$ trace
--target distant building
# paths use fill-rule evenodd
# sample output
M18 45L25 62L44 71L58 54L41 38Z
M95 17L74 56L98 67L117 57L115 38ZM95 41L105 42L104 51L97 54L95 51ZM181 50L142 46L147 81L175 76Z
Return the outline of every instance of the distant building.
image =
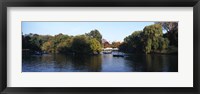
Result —
M106 39L102 39L103 48L110 48L111 46L111 45Z

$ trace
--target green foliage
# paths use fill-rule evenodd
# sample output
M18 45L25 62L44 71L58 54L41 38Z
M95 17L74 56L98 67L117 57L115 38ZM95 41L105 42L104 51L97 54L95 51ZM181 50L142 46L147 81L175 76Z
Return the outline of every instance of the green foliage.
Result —
M41 49L44 51L51 53L55 52L55 50L53 42L49 41L47 42L46 42L42 45Z
M124 38L124 42L112 42L112 44L109 44L106 40L102 45L102 36L98 30L93 30L90 32L83 35L71 36L65 35L61 33L57 35L53 36L47 35L30 34L26 35L22 35L22 48L30 50L32 52L38 51L42 51L50 53L62 53L66 54L70 53L81 54L93 54L100 53L104 44L105 49L107 47L119 48L120 51L132 53L147 53L145 54L151 53L155 53L162 52L168 50L169 46L176 46L177 48L178 42L178 32L177 23L173 23L169 22L171 23L158 23L144 27L144 29L140 31L136 31L132 33L132 34ZM162 28L166 29L167 33L163 35ZM171 52L176 53L177 49L173 48Z
M98 30L94 30L89 33L85 35L72 36L64 35L61 33L57 35L53 36L43 35L32 34L26 35L22 35L22 48L24 49L28 49L32 51L32 52L37 51L42 51L50 53L70 53L85 54L89 54L100 53L101 49L101 42L100 42L102 37Z
M43 40L44 39L48 40L44 43L43 44L41 47L42 50L46 52L53 53L59 53L59 52L61 49L66 50L62 48L64 48L66 43L64 42L70 37L68 35L58 34L59 35L55 35L54 37L49 38L45 38L45 36L43 36ZM65 51L60 51L63 52Z
M94 38L92 39L90 39L89 44L90 44L90 48L92 53L100 53L101 51L101 45L99 41Z
M170 43L171 46L175 46L178 47L178 22L157 22L157 24L160 24L163 28L163 29L167 31L167 34L166 32L165 37L169 39Z
M130 53L135 52L142 52L142 46L143 48L142 40L143 42L142 33L144 31L136 31L134 32L130 35L128 37L124 38L124 43L121 43L123 44L119 46L120 50L126 52L132 52ZM123 49L125 50L122 50Z
M98 42L96 38L90 38L84 35L79 35L81 36L75 36L73 39L72 45L71 48L73 51L74 52L80 54L84 53L85 54L89 54L100 53L101 49L101 45L99 41Z
M22 35L22 48L24 49L28 49L32 51L32 52L37 51L41 51L41 46L51 38L53 37L51 36L44 36L36 34L33 34L31 33L27 35Z
M169 40L167 38L163 38L162 26L159 24L155 24L153 25L147 26L142 30L144 31L137 31L133 32L133 33L124 39L124 43L121 44L119 48L122 51L126 52L135 53L139 52L139 53L143 52L147 54L149 53L153 53L167 49L169 45L167 44L169 44Z
M57 49L58 53L72 53L71 45L72 47L73 38L69 38L65 40L64 40L57 45Z
M169 45L169 40L166 38L160 38L159 41L160 39L159 44L159 48L157 48L161 51L167 49Z
M146 54L151 52L152 48L152 40L151 39L147 39L147 40L144 51Z
M86 33L86 36L89 36L91 38L97 38L95 39L101 43L102 37L102 36L99 31L95 29L95 30L90 31L92 32Z
M76 36L73 38L73 42L71 47L73 51L74 52L80 54L86 54L90 52L90 47L88 37L87 37L84 35L79 35L81 36Z
M152 51L156 51L158 49L159 45L159 38L163 36L162 30L162 26L159 24L153 24L155 25L146 26L143 30L143 32L144 40L147 41L147 46L146 44L145 49L149 49L144 51L146 52L144 53L150 53L151 49ZM149 41L150 44L148 44ZM152 46L149 46L150 45Z

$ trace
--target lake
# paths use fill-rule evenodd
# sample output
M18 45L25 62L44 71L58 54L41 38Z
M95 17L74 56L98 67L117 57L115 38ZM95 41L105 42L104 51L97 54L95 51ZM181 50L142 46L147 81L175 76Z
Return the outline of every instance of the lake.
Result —
M40 55L24 56L22 58L22 72L178 72L178 55L174 55L148 54L147 55L143 54L140 55L136 54L128 55L124 57L115 57L111 54L88 55L77 55L79 56L73 55L53 54L42 54L44 55Z

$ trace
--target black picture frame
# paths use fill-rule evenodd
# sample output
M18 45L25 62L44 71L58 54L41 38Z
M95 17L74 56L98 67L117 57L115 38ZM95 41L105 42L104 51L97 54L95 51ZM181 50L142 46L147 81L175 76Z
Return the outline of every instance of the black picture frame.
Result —
M200 28L200 0L1 0L0 3L0 37L0 92L3 94L32 94L39 93L52 94L56 93L63 94L80 94L84 93L93 94L98 94L102 93L107 94L162 94L199 94L200 73L200 66L198 57L200 52L199 50L200 44L199 42L200 38L200 32L199 34ZM35 88L27 87L7 87L7 7L69 7L67 6L74 7L108 7L193 7L193 37L194 35L193 42L193 55L194 53L193 62L193 74L194 72L193 83L194 87L189 88L185 87L184 88L180 87L142 87L144 88L135 87L131 88L121 87L116 88L112 87L89 87L85 88L81 87L74 88L70 87L66 88L52 87L51 88L47 87L39 87Z

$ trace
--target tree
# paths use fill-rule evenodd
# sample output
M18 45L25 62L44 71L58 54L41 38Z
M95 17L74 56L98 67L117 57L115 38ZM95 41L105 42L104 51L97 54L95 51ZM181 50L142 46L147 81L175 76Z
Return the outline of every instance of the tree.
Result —
M80 36L76 36L73 38L73 42L71 47L74 53L83 54L89 54L90 52L90 47L88 39L89 38L84 35L78 35Z
M23 49L27 49L31 51L31 52L40 51L44 51L50 53L72 53L85 54L100 53L101 49L101 45L99 41L95 38L93 38L90 36L83 35L73 36L64 35L61 33L57 35L53 36L45 35L31 34L33 33L26 35L22 35L22 47Z
M154 53L159 51L157 50L161 51L168 48L168 46L169 42L167 38L163 38L162 26L159 24L155 24L147 26L141 31L136 31L134 32L130 35L125 38L124 37L124 42L119 46L119 50L121 51L133 53L139 53L143 52L147 54L150 53Z
M24 46L22 48L31 50L32 52L37 51L41 51L40 46L41 48L42 42L42 40L41 40L39 35L37 34L33 34L31 33L27 35L24 35L24 37L22 41L23 42L22 46Z
M100 42L95 39L96 38L93 38L89 40L90 47L91 51L93 54L96 53L100 53L101 51L101 46Z
M126 52L127 51L132 53L132 52L136 53L137 51L137 53L142 52L143 48L142 50L143 45L142 42L143 41L142 34L143 31L134 31L133 33L125 38L124 39L124 45L120 45L122 46L126 46ZM121 48L125 48L125 47L119 47Z
M156 24L160 24L163 28L165 30L168 32L175 32L173 31L178 32L178 22L156 22Z
M92 32L86 33L86 36L88 36L92 38L96 38L96 40L100 42L101 45L102 36L99 31L95 29L95 30L90 31Z
M55 51L54 47L53 42L49 41L47 42L46 42L42 45L41 49L44 51L51 53L54 53Z
M61 42L57 45L57 49L58 53L72 53L71 45L72 47L73 38L69 38Z
M162 25L163 29L167 31L166 36L169 40L170 41L170 45L178 46L178 22L158 22L156 23Z
M31 46L30 42L29 42L31 38L29 37L31 36L26 35L22 35L22 48L25 49L30 49L31 47Z
M151 52L152 46L152 40L151 39L147 39L147 43L146 41L144 52L147 54Z
M159 41L159 48L158 48L160 52L163 50L167 49L169 44L169 40L166 38L160 38Z
M39 35L39 37L41 41L41 45L46 42L52 39L53 37L54 36L46 35Z
M119 47L119 51L127 53L132 53L133 51L131 50L133 50L131 46L127 43L126 42L122 42Z
M111 48L119 48L119 47L121 43L122 42L112 42L111 46L113 47Z
M160 37L163 37L162 26L159 24L153 24L155 25L146 26L143 30L144 45L145 51L144 49L145 53L150 53L151 51L154 52L158 49L159 45L159 41Z
M44 42L41 49L44 51L46 51L50 53L64 53L68 50L70 49L66 48L69 44L67 44L69 40L67 40L71 37L67 35L63 35L61 32L60 34L56 35L53 37L46 36L42 36L43 41L44 40L47 40L48 38L48 41Z

